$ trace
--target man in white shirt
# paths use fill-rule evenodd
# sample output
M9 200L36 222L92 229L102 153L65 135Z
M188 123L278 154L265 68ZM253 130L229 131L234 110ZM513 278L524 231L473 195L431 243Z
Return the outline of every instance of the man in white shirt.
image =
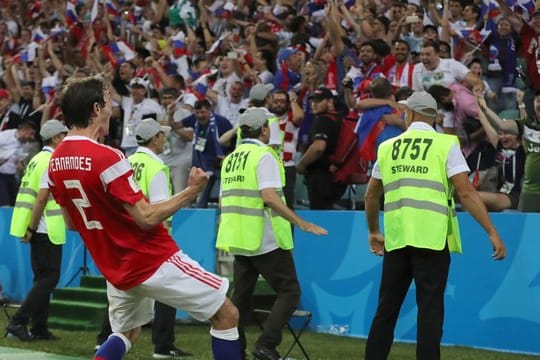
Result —
M22 169L22 162L27 156L29 151L27 147L27 143L35 140L36 130L32 122L25 121L20 124L18 128L0 131L0 206L14 206L18 186L16 178L16 173Z
M412 77L412 89L416 91L427 91L433 85L438 85L449 86L457 82L463 82L465 86L472 89L476 86L483 86L482 82L464 65L453 59L441 59L439 55L440 49L438 43L432 41L428 41L423 44L420 54L421 62L415 65Z
M111 98L122 107L123 113L123 131L121 143L121 147L128 157L137 150L137 143L135 137L135 130L142 120L146 118L152 118L156 119L163 111L160 106L155 100L147 98L148 88L149 84L147 80L136 77L129 82L130 90L130 96L121 96L111 87Z
M207 97L214 105L214 109L215 113L227 118L233 127L237 125L240 114L239 110L248 108L248 99L244 99L243 96L244 87L242 81L235 81L228 87L228 96L223 96L212 90L208 90Z
M170 169L170 178L174 194L186 188L192 161L192 148L193 128L178 128L177 124L185 118L189 117L193 113L189 110L194 107L185 103L186 95L193 95L191 94L180 94L176 88L169 87L161 90L160 100L163 108L166 112L160 119L160 124L170 126L172 130L167 137L164 150L159 156Z

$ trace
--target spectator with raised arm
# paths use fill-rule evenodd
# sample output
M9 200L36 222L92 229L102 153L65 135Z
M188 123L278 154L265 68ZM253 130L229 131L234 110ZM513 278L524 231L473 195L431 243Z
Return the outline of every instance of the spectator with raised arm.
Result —
M485 99L481 94L477 94L477 99L479 106L479 119L487 135L489 142L496 150L495 164L493 169L491 169L494 191L479 191L479 195L489 211L502 211L508 209L517 209L521 192L523 179L525 160L525 152L522 146L518 135L503 131L496 131L490 123L482 109L487 107Z
M513 120L503 120L494 112L481 102L479 104L480 109L485 113L488 120L493 127L498 131L522 137L523 148L526 154L524 170L524 179L523 186L519 201L519 210L525 212L540 212L540 169L536 165L540 158L540 121L540 91L537 91L534 100L534 113L530 114L526 112L526 107L524 103L524 93L518 90L516 97L520 114L519 119Z

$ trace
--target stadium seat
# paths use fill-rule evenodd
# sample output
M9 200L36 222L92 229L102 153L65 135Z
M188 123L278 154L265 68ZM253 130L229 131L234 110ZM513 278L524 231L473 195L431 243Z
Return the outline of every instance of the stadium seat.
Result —
M302 344L300 340L302 334L308 327L311 322L312 317L312 313L310 311L300 310L295 310L292 316L291 322L296 318L301 320L298 330L294 329L290 322L286 325L293 338L293 343L289 347L286 353L281 356L281 359L287 359L289 355L296 345L298 345L306 360L310 359L308 354L305 348ZM260 328L263 329L264 321L271 311L264 309L255 309L253 310L255 317L255 319Z

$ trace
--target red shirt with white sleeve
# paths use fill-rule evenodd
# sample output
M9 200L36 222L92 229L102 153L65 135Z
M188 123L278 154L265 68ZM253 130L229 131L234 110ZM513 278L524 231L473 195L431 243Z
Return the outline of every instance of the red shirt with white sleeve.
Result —
M68 213L75 227L80 234L94 261L100 271L108 281L120 290L127 290L144 282L160 267L162 263L179 250L177 245L161 223L150 230L140 229L136 222L123 207L124 202L132 205L145 197L133 178L133 172L128 161L121 152L84 136L67 136L56 149L51 158L49 165L49 185L55 199Z

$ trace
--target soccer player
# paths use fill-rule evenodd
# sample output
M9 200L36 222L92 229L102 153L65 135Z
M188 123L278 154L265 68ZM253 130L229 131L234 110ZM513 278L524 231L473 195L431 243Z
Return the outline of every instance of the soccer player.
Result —
M49 168L49 184L54 197L61 207L68 226L79 232L98 268L106 279L110 319L113 333L96 353L95 360L120 360L139 335L141 326L151 320L153 313L153 299L186 311L197 320L211 320L212 349L215 359L232 360L240 358L237 324L238 320L238 311L226 296L228 281L204 270L199 264L191 259L179 249L162 222L187 203L193 201L199 192L206 184L208 177L200 168L193 168L190 174L187 188L166 200L151 204L146 199L133 178L133 172L128 161L122 153L95 141L98 137L107 135L112 107L108 82L94 77L70 79L61 91L61 106L66 124L70 129L68 135L52 156Z

